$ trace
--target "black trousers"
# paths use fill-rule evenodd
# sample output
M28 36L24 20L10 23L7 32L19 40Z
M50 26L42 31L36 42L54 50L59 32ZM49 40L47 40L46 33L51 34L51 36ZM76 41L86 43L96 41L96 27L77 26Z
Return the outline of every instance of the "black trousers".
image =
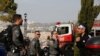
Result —
M79 48L79 55L82 56L88 56L89 54L88 55L88 50L85 48Z

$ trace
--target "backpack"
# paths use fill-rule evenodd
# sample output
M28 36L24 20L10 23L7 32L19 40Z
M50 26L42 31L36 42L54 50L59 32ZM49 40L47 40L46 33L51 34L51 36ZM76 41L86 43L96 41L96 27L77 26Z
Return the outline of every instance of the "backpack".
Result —
M11 46L13 42L12 41L12 25L8 25L8 27L4 30L1 32L0 33L0 43L3 43L5 46L6 50L10 50L10 46Z

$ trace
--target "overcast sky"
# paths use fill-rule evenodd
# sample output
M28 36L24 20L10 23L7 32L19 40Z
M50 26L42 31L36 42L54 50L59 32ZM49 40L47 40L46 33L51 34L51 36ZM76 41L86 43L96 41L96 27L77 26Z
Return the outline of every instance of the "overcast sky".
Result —
M18 13L23 15L23 19L24 17L24 13L27 13L27 17L28 21L39 22L45 23L52 22L56 22L61 21L62 23L62 21L66 22L70 21L74 22L72 21L77 21L78 14L80 10L80 6L81 8L80 4L80 0L16 0L14 1L18 4L17 13ZM100 19L100 15L98 18Z

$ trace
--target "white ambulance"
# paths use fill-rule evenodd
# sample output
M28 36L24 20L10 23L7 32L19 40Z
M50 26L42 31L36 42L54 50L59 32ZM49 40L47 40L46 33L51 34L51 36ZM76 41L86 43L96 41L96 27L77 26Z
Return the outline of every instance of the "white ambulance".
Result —
M55 24L54 31L57 31L58 32L58 36L59 44L60 45L63 47L64 45L72 43L73 33L73 24L57 24L56 26Z

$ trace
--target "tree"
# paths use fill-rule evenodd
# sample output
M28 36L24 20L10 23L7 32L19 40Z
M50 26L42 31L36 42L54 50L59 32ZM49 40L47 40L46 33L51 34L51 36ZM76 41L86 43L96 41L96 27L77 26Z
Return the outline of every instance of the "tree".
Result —
M11 19L12 15L16 13L17 5L18 4L14 3L14 0L0 0L0 20L4 21L8 21L11 22ZM6 13L8 15L3 15Z
M94 6L94 0L81 0L81 10L78 16L78 23L81 24L85 24L87 28L88 31L87 32L88 34L91 29L93 25L95 18L99 15L100 9L100 5L98 6Z

